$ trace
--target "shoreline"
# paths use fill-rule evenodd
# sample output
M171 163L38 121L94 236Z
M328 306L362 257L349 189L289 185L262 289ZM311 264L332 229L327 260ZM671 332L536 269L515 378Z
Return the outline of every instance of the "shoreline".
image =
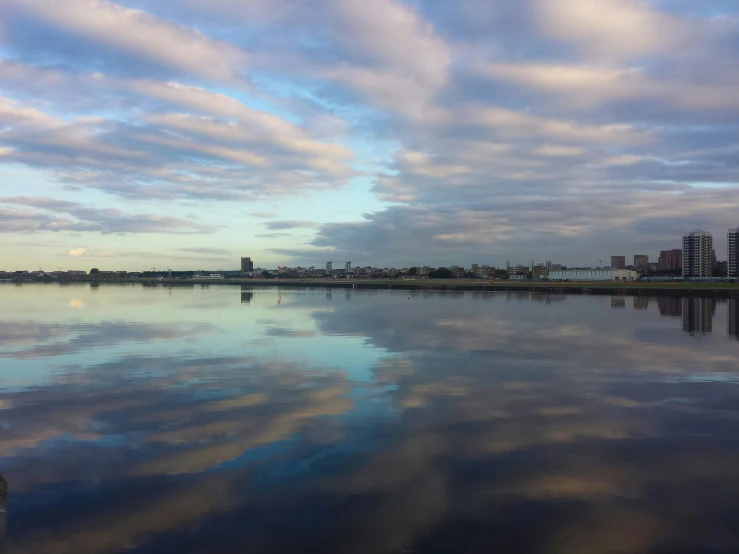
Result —
M217 285L248 287L335 288L362 290L450 291L471 292L534 292L554 294L657 296L690 296L739 298L739 284L733 283L567 283L531 282L520 283L498 282L491 284L487 281L478 282L465 280L394 280L272 279L187 279L121 278L92 278L88 277L65 280L37 280L17 282L17 284L26 283L58 283L64 285L79 284L100 285L141 284L145 286L162 285L181 287Z

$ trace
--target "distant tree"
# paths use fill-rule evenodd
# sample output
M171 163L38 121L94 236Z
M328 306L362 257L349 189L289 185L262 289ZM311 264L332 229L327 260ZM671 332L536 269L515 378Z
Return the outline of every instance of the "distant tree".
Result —
M448 268L443 267L435 270L430 273L430 277L433 279L452 279L454 276L453 272Z
M266 279L269 279L273 277L273 275L268 271L266 270L262 272L262 277Z
M409 276L413 276L417 275L417 268L415 267L411 267L410 269L409 267L408 274Z
M89 273L91 274L89 275L98 275L99 273L99 269L97 268L92 268Z
M467 278L472 278L476 277L475 273L471 272L472 271L468 271L463 275Z

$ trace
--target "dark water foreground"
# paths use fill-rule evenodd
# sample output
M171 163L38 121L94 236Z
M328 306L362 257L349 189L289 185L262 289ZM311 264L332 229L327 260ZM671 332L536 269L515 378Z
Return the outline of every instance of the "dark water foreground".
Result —
M240 289L226 286L204 289L22 285L0 288L0 470L9 483L5 551L12 553L438 553L739 553L739 299L567 296L555 294L360 290Z

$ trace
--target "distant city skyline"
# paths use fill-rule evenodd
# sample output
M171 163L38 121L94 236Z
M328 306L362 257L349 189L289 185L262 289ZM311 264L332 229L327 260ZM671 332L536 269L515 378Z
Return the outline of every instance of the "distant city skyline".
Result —
M239 1L175 0L2 0L0 85L0 267L57 269L105 266L119 269L229 267L246 251L260 265L372 264L493 265L551 259L567 265L607 265L611 255L645 254L655 261L661 250L681 247L679 236L694 228L711 229L720 259L726 251L726 229L739 226L738 134L739 104L732 76L739 51L739 4L722 0L683 1L647 0L372 0Z
M658 251L659 255L654 258L644 253L629 255L619 254L599 258L595 264L580 263L570 264L554 261L555 265L577 268L603 268L622 269L629 267L643 272L664 271L675 271L683 267L683 259L692 260L692 254L685 256L688 252L685 248L703 248L698 251L699 265L683 271L683 277L703 277L712 272L713 264L719 261L726 262L728 275L737 278L739 263L739 228L727 229L726 240L726 260L721 260L716 251L714 244L714 235L709 231L698 229L682 234L681 247ZM444 264L414 263L405 262L400 264L357 263L354 267L396 268L394 269L455 267L471 269L472 273L477 273L477 267L511 268L541 266L552 263L551 259L543 260L532 258L525 264L520 263L520 258L512 263L510 259L506 260L505 265L481 262L479 255L473 262ZM232 268L229 262L224 266L198 266L202 269L206 268L245 273L257 270L277 269L290 267L321 268L328 273L334 271L332 260L317 263L261 265L250 257L241 255L237 269ZM173 268L167 265L166 268L159 267L128 269L116 267L116 270L132 271L136 272L154 270L198 271L195 267ZM352 271L352 262L347 260L344 264L344 272ZM16 269L28 270L28 267L12 268L0 268L0 272ZM699 239L689 241L689 237L704 237ZM59 266L57 270L73 270ZM82 269L78 265L74 270ZM54 272L54 268L45 271ZM632 262L628 261L631 255Z
M226 270L239 270L241 266L239 260L243 255L245 249L237 249L232 252L224 249L204 247L193 249L207 254L207 258L179 255L187 248L175 248L173 253L164 252L154 261L147 259L142 262L127 258L119 261L115 256L99 256L61 254L53 255L48 259L34 260L27 263L25 258L18 258L15 265L10 265L7 257L4 266L0 264L0 270L31 269L57 270L86 269L99 266L131 271L148 271L154 267L159 270L171 269L185 271L201 268L216 268ZM519 253L507 253L495 256L482 254L476 255L472 254L465 258L453 258L445 263L427 259L411 263L407 260L386 263L380 258L351 262L355 266L408 267L430 265L437 267L448 267L455 265L470 267L475 264L505 267L506 261L528 265L532 259L543 264L548 258L568 267L610 267L614 257L624 258L624 266L634 266L634 256L647 256L649 262L657 263L662 252L670 250L682 250L682 238L688 232L684 230L676 236L657 247L653 252L637 244L632 251L618 246L598 252L591 258L571 254L559 257L545 252L540 256L533 256L527 251ZM251 255L255 267L272 268L291 266L324 267L330 258L318 256L306 259L286 258L271 262L269 258L258 259ZM713 246L719 261L727 260L727 235L730 228L713 233ZM161 263L173 258L175 263Z

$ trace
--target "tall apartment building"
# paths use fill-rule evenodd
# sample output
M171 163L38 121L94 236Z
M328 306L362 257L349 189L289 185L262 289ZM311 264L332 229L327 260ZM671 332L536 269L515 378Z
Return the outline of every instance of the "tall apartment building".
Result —
M683 264L682 278L699 278L712 276L715 257L715 253L713 249L713 241L711 233L698 229L683 237L683 250L682 254Z
M547 278L549 275L549 266L544 264L538 264L533 266L532 271L532 279L538 279Z
M680 249L673 249L671 250L661 251L658 261L658 271L677 271L682 269L683 257L683 251Z
M352 267L352 263L353 262L349 261L345 263L345 273L351 273Z
M649 264L649 255L634 255L634 267L636 270L647 271Z
M727 236L727 275L731 278L739 278L739 228L729 229Z
M254 266L253 262L250 257L241 257L241 262L240 267L241 273L246 273L253 272L254 270Z
M332 261L328 261L326 264L326 270L325 268L326 273L331 273L332 269Z
M611 256L611 269L625 269L626 265L626 256Z

